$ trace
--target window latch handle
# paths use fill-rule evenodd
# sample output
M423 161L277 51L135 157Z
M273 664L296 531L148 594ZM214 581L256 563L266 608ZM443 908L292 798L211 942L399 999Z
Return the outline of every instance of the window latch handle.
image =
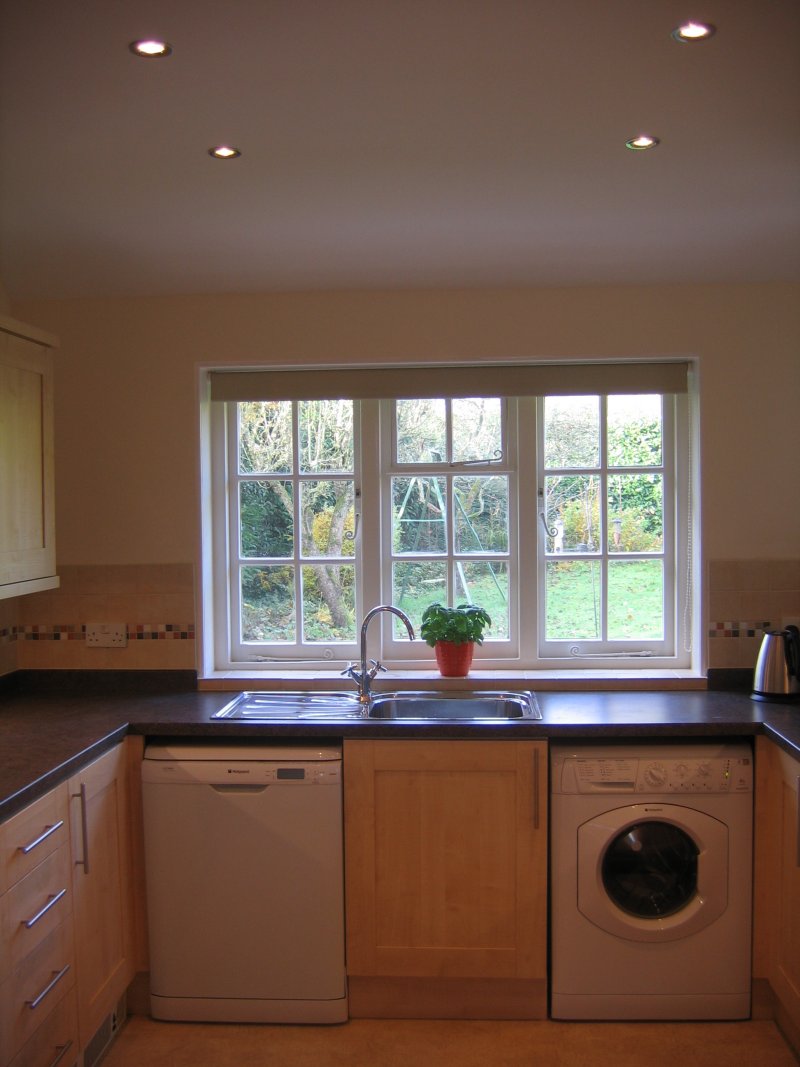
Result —
M545 531L546 535L554 539L557 534L557 530L549 528L546 519L545 514L543 510L539 511L539 516Z

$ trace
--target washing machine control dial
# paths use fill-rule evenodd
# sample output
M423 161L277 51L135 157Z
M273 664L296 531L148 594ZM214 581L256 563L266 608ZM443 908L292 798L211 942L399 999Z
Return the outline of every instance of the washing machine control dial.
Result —
M667 772L663 765L659 763L649 763L645 769L644 774L644 780L647 786L656 789L663 786L666 782L668 777Z

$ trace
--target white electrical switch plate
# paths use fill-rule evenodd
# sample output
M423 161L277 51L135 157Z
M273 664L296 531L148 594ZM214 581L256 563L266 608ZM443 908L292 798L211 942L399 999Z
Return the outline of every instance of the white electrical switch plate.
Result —
M127 647L127 629L125 623L87 623L85 640L88 647L97 647L114 648Z

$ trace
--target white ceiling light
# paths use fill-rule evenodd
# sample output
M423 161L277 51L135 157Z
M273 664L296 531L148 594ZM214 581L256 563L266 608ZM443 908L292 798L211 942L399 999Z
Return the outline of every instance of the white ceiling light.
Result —
M142 39L130 43L129 48L134 54L143 58L162 58L168 56L172 53L172 47L165 41L154 39Z
M208 149L208 153L213 157L219 159L230 159L239 157L241 154L240 150L228 145L218 145Z
M644 134L641 134L626 141L626 147L631 150L636 151L644 151L655 147L660 143L659 139L653 136Z
M679 26L672 32L672 36L676 41L684 43L706 40L715 34L715 27L710 24L693 21L689 21Z

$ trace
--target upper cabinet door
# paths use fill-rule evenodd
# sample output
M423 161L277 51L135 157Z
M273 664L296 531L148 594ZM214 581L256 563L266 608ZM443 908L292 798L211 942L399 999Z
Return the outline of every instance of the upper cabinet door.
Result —
M0 599L56 587L59 583L55 573L54 456L53 438L53 374L52 351L58 341L51 335L0 316Z

